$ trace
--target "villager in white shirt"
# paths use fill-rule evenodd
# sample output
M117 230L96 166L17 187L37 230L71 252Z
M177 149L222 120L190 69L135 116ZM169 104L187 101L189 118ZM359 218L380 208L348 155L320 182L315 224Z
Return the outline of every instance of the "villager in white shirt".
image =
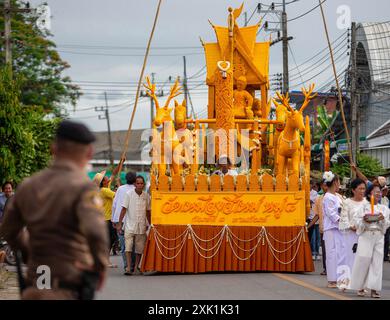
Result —
M122 224L123 218L125 215L126 217L124 224L125 242L125 247L127 262L127 268L124 275L130 275L131 258L131 254L133 247L133 242L135 245L136 261L135 265L136 267L134 273L139 274L140 272L138 267L144 248L146 240L146 233L148 225L148 219L150 222L150 198L148 194L143 191L145 184L144 180L142 176L137 176L135 184L135 189L128 192L126 195L122 204L122 209L119 223Z
M340 289L350 289L352 270L354 262L357 243L358 241L358 236L356 233L356 228L353 220L354 216L362 207L367 201L365 198L366 186L365 182L358 178L352 181L351 186L353 197L344 200L340 217L339 225L339 229L343 238L343 246L345 261L345 265L340 267L343 271L338 280L338 285Z
M111 221L114 223L118 223L119 222L120 214L122 209L122 205L124 201L126 194L131 191L135 189L134 182L131 184L125 184L119 187L116 192L113 202L112 211L112 217Z
M124 200L126 193L130 191L135 189L134 182L135 184L136 174L133 172L128 172L126 175L126 183L118 188L115 194L112 207L112 216L111 220L115 228L116 228L120 246L121 248L121 252L125 271L127 267L127 261L125 251L125 245L124 232L119 224L119 220L122 209L122 204Z
M358 211L354 217L354 224L357 229L357 233L359 237L358 242L355 260L352 272L351 289L358 290L358 296L364 296L365 293L364 288L371 289L371 297L376 298L380 298L379 292L382 288L383 259L384 251L384 235L390 224L389 217L389 208L383 205L379 204L381 198L380 185L374 184L368 188L367 193L370 202L365 203L362 208ZM369 220L372 218L372 206L374 209L374 215L377 215L378 220L373 222Z

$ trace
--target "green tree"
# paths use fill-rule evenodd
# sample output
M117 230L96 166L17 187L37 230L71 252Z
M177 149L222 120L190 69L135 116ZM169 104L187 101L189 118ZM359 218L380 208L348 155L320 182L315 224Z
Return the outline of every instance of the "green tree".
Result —
M72 84L71 79L63 74L66 69L70 67L68 63L62 60L56 49L55 43L48 39L52 36L48 30L41 29L37 27L38 14L33 11L29 14L23 13L12 13L12 43L13 71L23 80L21 86L22 93L19 100L25 105L35 105L42 106L45 113L52 113L59 115L63 105L69 103L74 106L80 94L78 86ZM24 1L12 0L11 2L13 7L25 7ZM5 64L5 53L4 48L0 47L0 64ZM0 15L0 32L4 32L4 19ZM1 46L5 46L2 41Z
M370 156L366 154L360 153L357 160L357 166L362 173L367 177L376 177L385 173L386 171L381 164L379 160ZM350 177L350 167L349 163L345 162L341 164L336 164L332 165L331 170L335 173L341 177Z
M319 124L315 129L314 143L319 143L321 138L322 138L327 131L338 114L338 111L334 111L330 116L326 111L326 110L325 106L321 105L317 107L317 115L318 113L317 119L319 123Z
M30 175L46 166L50 158L50 151L49 147L59 120L58 118L52 119L46 119L46 115L44 111L41 107L23 105L19 100L20 96L22 81L19 76L12 80L11 71L8 67L0 68L0 137L1 141L0 150L0 183L9 180L18 183L25 177Z

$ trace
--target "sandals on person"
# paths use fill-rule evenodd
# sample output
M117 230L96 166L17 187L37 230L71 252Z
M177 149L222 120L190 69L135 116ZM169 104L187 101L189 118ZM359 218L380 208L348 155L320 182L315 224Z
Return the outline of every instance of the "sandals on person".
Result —
M132 274L129 270L125 270L124 275L129 276L133 275Z
M327 273L325 270L321 272L320 275L325 275L326 277Z
M358 296L363 297L364 297L366 292L363 288L361 291L360 289L357 293Z
M114 264L110 264L109 263L108 268L117 268L118 266Z
M381 298L381 295L377 292L373 290L371 292L371 298Z
M133 273L133 275L142 275L143 273L139 270L141 269L136 268Z
M337 288L337 284L333 282L328 282L327 288Z

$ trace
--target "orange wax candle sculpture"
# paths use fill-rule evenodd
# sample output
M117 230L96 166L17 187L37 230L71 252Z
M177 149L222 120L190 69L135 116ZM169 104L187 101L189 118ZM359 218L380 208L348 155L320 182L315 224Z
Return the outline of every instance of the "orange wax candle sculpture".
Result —
M375 199L374 201L374 195L371 195L371 214L374 214L374 207L375 201L374 203Z

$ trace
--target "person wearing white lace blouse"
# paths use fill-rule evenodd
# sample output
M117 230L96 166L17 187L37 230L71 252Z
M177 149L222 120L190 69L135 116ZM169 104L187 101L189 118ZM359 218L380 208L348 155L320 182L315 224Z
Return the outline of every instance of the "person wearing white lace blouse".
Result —
M376 298L380 298L380 291L382 287L383 261L384 249L384 235L390 224L389 217L389 208L379 203L381 196L381 192L379 184L373 183L368 189L366 194L370 202L366 202L363 206L354 216L353 222L356 227L356 232L359 237L358 240L357 250L352 272L351 289L356 290L359 296L364 296L365 292L364 288L371 289L371 297Z

